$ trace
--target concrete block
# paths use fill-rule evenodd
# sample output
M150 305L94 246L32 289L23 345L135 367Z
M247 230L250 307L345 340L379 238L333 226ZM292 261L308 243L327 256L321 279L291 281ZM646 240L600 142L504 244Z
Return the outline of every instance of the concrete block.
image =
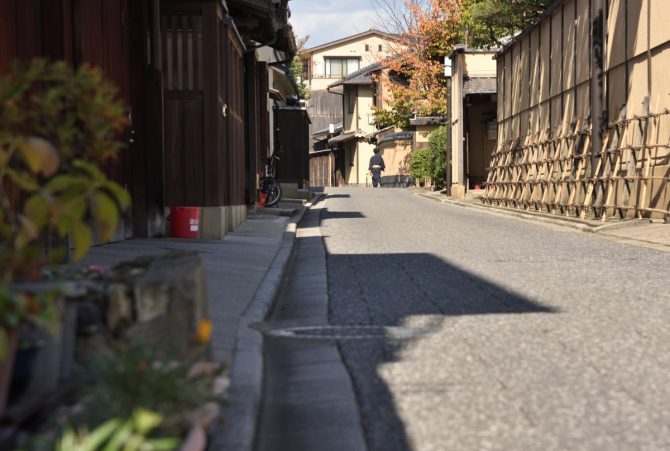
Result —
M465 197L465 186L458 184L453 184L451 188L451 197L454 199L459 200L463 200Z
M133 315L132 302L127 293L127 288L125 284L115 283L108 286L106 294L107 298L107 308L105 318L108 329L115 332L119 327L129 324L133 321Z
M192 253L174 253L158 257L150 263L146 271L133 282L134 306L136 313L136 322L124 331L124 335L133 342L148 346L171 351L179 355L185 355L193 343L199 321L207 317L207 290L205 270L198 254Z

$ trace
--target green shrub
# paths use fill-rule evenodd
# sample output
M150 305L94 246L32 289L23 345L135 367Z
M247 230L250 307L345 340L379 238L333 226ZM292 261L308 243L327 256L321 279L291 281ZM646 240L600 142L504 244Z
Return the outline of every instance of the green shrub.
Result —
M447 160L446 156L447 150L447 131L445 126L441 126L436 129L430 134L428 139L429 141L430 177L434 185L438 187L444 187L446 180L446 168Z
M446 180L446 166L447 160L446 156L447 148L447 134L446 127L442 126L432 132L428 137L429 145L427 148L420 149L412 153L410 164L410 173L413 178L420 183L425 183L429 178L434 187L444 187Z
M420 183L424 183L426 179L430 177L430 157L428 148L424 148L414 151L412 154L410 164L410 173L414 180Z

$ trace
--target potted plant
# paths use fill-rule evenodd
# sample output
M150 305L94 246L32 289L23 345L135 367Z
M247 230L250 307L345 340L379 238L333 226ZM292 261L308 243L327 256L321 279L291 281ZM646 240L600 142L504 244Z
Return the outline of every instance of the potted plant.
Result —
M98 167L115 156L121 146L117 139L126 123L123 106L116 98L116 89L102 77L101 71L87 66L73 69L63 62L49 63L43 60L35 60L28 66L16 65L7 76L0 77L0 362L11 368L12 346L16 341L16 328L20 323L30 322L56 332L59 322L59 309L52 289L37 289L35 284L41 277L41 270L47 265L64 263L72 246L74 260L82 258L93 243L94 234L102 241L108 241L116 230L121 212L130 205L130 197L124 189L105 175ZM0 402L6 392L0 384Z

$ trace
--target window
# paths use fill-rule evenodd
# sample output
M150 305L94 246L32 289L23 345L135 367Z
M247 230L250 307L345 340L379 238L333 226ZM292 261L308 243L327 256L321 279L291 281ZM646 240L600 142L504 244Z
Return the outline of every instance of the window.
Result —
M378 51L380 51L381 53L382 49L382 45L380 45L382 44L378 45Z
M326 78L341 78L359 69L359 58L325 58Z
M356 93L352 91L351 90L348 94L347 98L348 108L348 114L353 114L355 109L356 99Z
M369 45L367 44L365 44L365 50L366 52L370 50Z

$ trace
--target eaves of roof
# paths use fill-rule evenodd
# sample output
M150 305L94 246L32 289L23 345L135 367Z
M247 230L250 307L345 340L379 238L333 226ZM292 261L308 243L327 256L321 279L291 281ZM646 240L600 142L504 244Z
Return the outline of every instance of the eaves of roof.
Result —
M480 78L471 78L464 81L463 90L463 95L474 94L495 94L497 91L497 78L493 77L485 77Z
M379 140L377 144L379 145L387 142L391 142L405 140L410 140L414 137L412 132L395 132L397 133L392 133L383 137L383 138Z
M376 71L381 70L382 66L380 62L376 62L353 72L345 77L327 86L328 89L336 87L341 85L348 84L372 84L372 79L370 75L371 73Z
M394 35L377 30L371 29L363 32L337 40L322 44L303 51L302 54L309 54L332 47L338 46L347 42L360 39L367 36L377 35L391 40L398 41L400 40L400 36Z

